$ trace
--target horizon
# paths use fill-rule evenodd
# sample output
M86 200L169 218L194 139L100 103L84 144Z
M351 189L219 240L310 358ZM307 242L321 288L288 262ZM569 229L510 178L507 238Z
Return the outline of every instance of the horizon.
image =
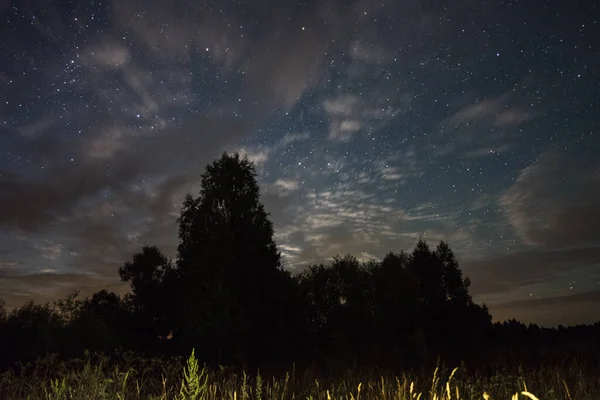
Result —
M485 4L473 0L449 6L416 0L373 4L369 1L279 2L275 5L148 4L134 0L97 5L79 4L73 10L57 3L0 3L0 249L0 296L11 309L34 297L37 302L53 301L78 288L84 296L105 288L122 294L128 285L119 281L117 269L144 245L155 245L175 259L177 242L177 218L185 193L197 194L203 168L225 151L246 155L256 165L263 203L274 225L276 245L290 268L349 253L360 259L381 258L388 252L410 251L420 236L432 246L443 239L452 247L477 303L486 303L495 321L513 319L546 327L600 322L600 159L598 72L600 53L594 38L600 36L594 3L573 6L553 0L538 8L524 2Z

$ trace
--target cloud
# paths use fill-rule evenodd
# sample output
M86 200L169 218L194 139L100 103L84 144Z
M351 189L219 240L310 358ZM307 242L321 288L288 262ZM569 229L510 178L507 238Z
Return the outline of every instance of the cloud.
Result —
M360 38L355 40L350 44L348 52L353 59L370 64L375 64L377 65L382 64L389 60L391 56L390 52L384 47L374 38Z
M240 136L247 125L248 121L233 120L225 122L217 118L202 117L189 120L186 124L161 131L161 133L144 138L127 137L127 151L108 165L98 163L92 160L77 160L55 166L47 172L43 179L36 181L27 180L17 175L0 177L0 226L11 226L30 231L45 228L59 217L67 215L86 198L97 196L106 189L119 193L123 193L131 182L157 171L169 173L175 168L189 165L203 159L207 162L218 155L222 149ZM207 134L193 135L201 126L205 126ZM172 154L178 154L177 159L173 161ZM131 145L135 140L135 146Z
M382 179L387 180L397 181L401 181L405 179L405 175L399 172L397 168L393 167L383 167L381 171L381 175Z
M116 127L112 127L107 132L92 138L86 145L87 148L84 150L84 154L94 159L107 159L111 158L120 150L124 149L125 147L122 130Z
M561 296L556 296L534 299L511 301L500 304L494 307L493 312L496 320L505 320L514 318L525 323L536 323L539 325L547 327L556 327L559 323L564 326L597 323L600 319L600 312L597 305L600 300L600 291L587 292Z
M375 171L377 172L377 177L381 184L381 180L404 184L411 178L415 178L421 176L424 172L423 165L419 160L416 151L411 147L401 148L389 157L373 162Z
M406 221L438 221L446 219L451 219L455 217L455 214L451 214L436 212L436 207L429 203L419 205L408 210L399 210L398 214L400 219Z
M520 172L514 184L503 193L499 201L503 213L518 236L526 245L545 246L580 246L600 243L600 186L590 171L597 167L598 162L590 151L572 154L567 151L552 149L545 152L533 163Z
M480 158L494 156L504 153L514 147L510 144L502 144L497 146L489 147L484 147L469 151L465 153L465 157L470 158Z
M285 261L290 269L295 270L301 269L308 263L318 263L323 261L332 259L334 255L343 255L350 252L360 257L362 253L369 254L369 249L377 248L377 244L369 233L358 231L350 227L343 225L337 225L333 226L329 226L325 229L316 228L312 233L306 233L302 230L298 230L288 235L289 244L283 243Z
M298 142L306 141L307 140L311 137L309 132L305 132L303 133L292 134L290 133L285 134L279 143L278 143L277 147L284 147L288 146L293 143Z
M311 191L304 193L305 200L301 203L287 204L288 214L292 219L285 224L278 225L277 243L298 250L285 252L286 260L296 267L308 262L318 262L338 254L350 253L359 255L363 253L380 257L391 250L397 251L410 249L422 235L429 241L449 240L452 244L464 248L466 243L473 242L473 229L470 225L456 226L455 216L442 208L432 204L404 211L396 204L382 202L378 194L369 192L358 181L350 182L335 190Z
M278 245L278 248L281 253L282 257L285 259L291 259L295 258L298 254L302 253L303 249L299 247L284 244L282 245Z
M103 40L98 43L89 46L83 54L82 57L83 62L93 67L119 68L123 67L129 62L131 58L129 49L122 43L115 40Z
M323 108L326 115L330 118L329 139L339 141L347 141L356 133L367 128L372 133L383 127L398 114L398 110L393 108L388 104L384 104L381 100L377 100L375 94L366 98L355 94L348 93L328 98L323 101Z
M43 133L54 125L56 122L55 118L51 116L44 116L28 124L23 126L18 129L21 134L28 137L35 136Z
M571 249L553 250L534 249L502 254L496 254L485 258L473 259L467 259L461 262L461 267L473 282L472 292L477 295L486 295L508 293L523 285L533 285L550 280L565 272L572 271L578 268L592 268L600 263L600 247L588 247Z
M0 226L14 227L27 231L36 230L48 226L60 213L69 213L72 207L78 203L80 199L97 193L101 188L118 184L94 167L87 164L74 171L63 168L48 176L44 181L32 182L16 177L0 179ZM134 166L130 165L111 168L122 179L130 179L135 172ZM56 190L59 186L62 190Z
M249 148L245 147L232 149L231 151L237 151L241 156L245 156L258 167L263 167L268 161L272 154L297 142L301 142L309 140L311 136L309 132L295 134L287 133L277 142L271 146L266 147L262 146L259 148Z
M264 164L268 161L269 157L270 149L260 150L251 150L242 148L238 150L240 156L249 158L247 159L259 167Z
M210 56L226 69L230 69L242 59L248 48L251 37L240 34L239 29L241 22L233 10L225 10L221 8L221 13L208 7L201 6L192 8L181 2L176 2L167 6L160 2L150 3L139 1L130 1L126 3L118 3L114 1L113 6L115 20L122 25L129 26L133 36L143 44L149 53L153 53L162 58L174 63L188 59L190 46L194 46L200 49L208 48ZM156 20L171 21L174 23L156 24ZM225 17L234 22L229 24L221 23ZM132 14L137 17L132 19Z
M76 213L62 222L71 234L65 239L73 250L85 249L85 251L73 255L66 266L74 269L85 264L87 270L106 277L115 277L118 266L144 245L156 245L171 258L176 255L177 219L186 193L196 194L200 185L200 176L191 172L186 174L168 175L146 180L144 185L131 185L120 193L110 194L107 200L101 198L88 203Z
M0 260L0 269L1 273L5 274L11 272L17 271L20 266L22 266L22 263L17 261L10 261Z
M287 42L277 42L275 49L269 48L264 55L258 57L258 61L249 72L249 79L254 79L258 82L269 81L272 95L274 99L281 103L284 109L291 109L305 92L316 84L319 80L321 72L321 66L328 44L322 40L319 33L314 31L322 31L321 27L312 27L316 30L302 36L301 30L289 37ZM294 52L284 50L286 48L295 48ZM279 51L279 57L275 57L275 51Z
M592 291L588 292L578 293L569 295L548 297L523 300L510 301L497 306L499 308L519 308L560 306L572 306L573 303L588 302L593 302L597 304L600 300L600 291Z
M494 118L494 123L496 126L517 125L525 122L533 118L535 114L515 107L502 110L498 111Z
M393 229L388 225L393 220L394 209L376 204L374 196L349 187L345 189L333 191L309 192L304 194L305 201L300 204L287 204L289 214L293 218L279 229L278 244L298 250L286 252L288 262L295 266L305 262L322 260L340 253L365 251L370 253L377 252L379 243L377 232Z
M194 7L178 2L167 6L162 3L148 4L142 1L129 1L126 6L120 3L114 7L116 19L126 25L130 25L135 37L147 47L149 56L159 60L168 60L172 62L189 61L191 48L202 49L205 58L217 67L215 74L225 78L236 79L236 74L242 73L245 85L238 94L243 99L253 103L260 96L259 103L271 103L272 107L290 109L304 93L319 81L322 71L322 64L330 42L322 37L336 37L340 23L331 14L337 14L338 5L333 4L329 7L318 4L305 7L303 14L298 14L293 4L288 2L253 7L251 11L243 7L228 8ZM260 16L262 22L254 27L247 24L246 11ZM156 24L155 20L174 21L168 24ZM132 22L131 15L139 15Z
M42 273L27 275L10 275L0 274L0 290L3 294L2 298L6 301L7 307L10 309L22 306L28 300L33 299L40 304L53 301L59 298L63 298L74 290L78 290L82 297L90 296L94 293L100 290L105 289L113 291L119 294L125 294L129 289L127 285L120 283L116 280L103 279L86 274L78 274L74 273L60 274L46 272Z
M284 190L285 191L294 191L298 189L298 182L293 180L287 180L279 179L275 181L274 185Z
M455 113L449 118L449 122L455 124L460 124L480 122L485 122L497 126L502 126L516 124L520 124L527 121L535 116L535 113L510 105L511 94L505 94L497 97L485 99L465 107Z
M360 122L353 120L344 120L342 121L336 121L331 123L330 127L329 138L336 140L348 140L353 134L357 132L362 128L362 124Z
M62 248L60 243L47 243L49 244L35 245L34 244L34 248L41 251L44 258L48 260L54 261L58 259L62 253Z
M442 156L461 151L471 158L498 154L512 148L520 140L519 129L523 124L532 120L538 115L537 110L533 109L530 104L524 105L515 91L510 91L497 96L474 100L476 102L468 102L466 94L458 98L454 102L459 108L455 112L444 118L439 122L436 146L432 146L432 153L437 156Z
M286 261L296 267L304 263L326 259L338 253L360 254L364 252L380 257L390 250L410 249L422 235L429 241L449 240L464 252L473 252L481 248L481 238L476 240L475 233L479 226L473 221L461 221L454 205L444 200L418 203L401 187L424 172L418 154L412 146L407 146L380 160L353 160L337 155L329 149L317 149L311 153L314 158L303 161L301 166L286 171L287 178L302 183L285 204L286 216L275 221L277 244L298 250L285 252ZM328 182L324 187L318 182ZM300 237L298 232L306 232ZM479 195L477 200L482 201Z
M358 111L361 106L360 103L360 98L355 95L348 94L329 99L326 99L323 103L324 108L327 113L332 116L346 117L350 117Z

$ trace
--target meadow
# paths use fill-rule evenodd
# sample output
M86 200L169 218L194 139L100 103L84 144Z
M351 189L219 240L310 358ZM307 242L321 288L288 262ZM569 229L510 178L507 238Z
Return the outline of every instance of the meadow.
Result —
M188 359L178 358L143 358L131 353L122 354L118 360L99 354L86 354L85 359L58 360L56 356L39 357L34 363L20 364L0 376L0 399L44 399L48 400L79 399L152 399L156 400L183 399L275 399L348 400L369 399L392 400L446 400L473 399L496 400L504 399L583 400L597 399L600 392L600 371L591 371L573 361L531 369L520 367L509 368L498 365L495 371L485 374L462 367L448 368L441 365L430 371L407 371L396 376L376 371L362 371L350 369L336 376L318 376L310 369L298 372L293 364L288 372L275 376L264 376L258 371L252 373L221 367L211 369L199 364L193 351Z

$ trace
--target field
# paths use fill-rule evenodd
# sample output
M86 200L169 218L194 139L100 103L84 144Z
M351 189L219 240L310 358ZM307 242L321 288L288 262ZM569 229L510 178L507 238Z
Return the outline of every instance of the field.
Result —
M585 371L574 363L538 368L534 370L497 368L496 373L485 375L459 367L454 369L438 367L429 374L407 372L398 376L387 376L374 372L359 372L349 371L335 378L317 377L309 371L300 373L293 367L280 377L261 376L260 372L252 374L230 370L225 366L212 370L199 365L193 352L187 360L176 358L168 360L138 358L132 354L125 354L116 366L106 356L88 354L85 360L60 361L50 356L38 359L34 364L20 365L16 370L4 372L0 377L0 398L5 399L44 399L51 400L74 399L313 399L369 399L410 400L507 399L574 400L597 399L600 392L600 374L595 371Z

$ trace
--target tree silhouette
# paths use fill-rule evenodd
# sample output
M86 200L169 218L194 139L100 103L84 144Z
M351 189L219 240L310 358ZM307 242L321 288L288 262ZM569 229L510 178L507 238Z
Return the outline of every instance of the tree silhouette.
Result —
M397 362L401 360L409 361L417 359L422 356L425 349L425 344L422 336L420 327L417 323L419 294L419 283L416 276L408 270L409 257L405 252L395 253L389 252L372 270L372 281L374 300L376 330L379 338L377 350L378 358L387 363Z
M38 356L47 353L60 352L60 343L62 324L61 316L56 312L50 304L41 305L35 304L32 300L27 302L21 307L10 312L3 323L2 330L2 344L0 355L0 360L9 365L18 361L32 361Z
M6 320L8 313L6 307L6 302L2 299L0 299L0 323L4 323Z
M281 339L294 320L290 316L290 310L302 308L297 295L293 295L293 283L287 273L283 271L280 255L273 239L273 227L261 201L254 165L246 158L242 158L236 153L232 155L223 154L220 159L207 166L201 180L201 189L198 197L187 196L181 212L179 234L178 263L184 284L184 300L186 307L179 319L182 324L181 330L186 332L186 340L198 345L208 342L212 348L218 350L217 357L219 361L229 360L238 356L255 366L263 358L273 356L283 344Z
M398 364L398 360L410 364L448 354L448 350L467 344L472 345L491 325L491 318L486 308L475 305L468 291L469 281L464 279L453 254L448 245L442 241L433 252L424 240L420 240L411 253L388 253L382 261L361 263L353 256L337 257L328 265L322 264L310 266L298 276L299 284L312 306L311 320L319 332L319 348L329 356L335 355L336 359L342 363L350 361L384 364Z
M72 337L77 337L82 343L82 347L92 351L100 351L107 352L119 348L124 348L133 344L138 337L133 337L132 332L135 332L132 316L123 300L117 294L104 290L93 294L91 298L83 300L80 312L72 327L74 331Z
M354 257L349 254L343 257L336 256L328 267L323 264L310 266L298 276L298 282L304 293L311 302L311 321L319 330L318 346L325 356L335 357L340 364L369 358L373 349L373 306L372 301L373 295L370 283L370 271Z
M124 282L129 282L132 292L129 298L133 311L137 319L136 328L139 332L141 342L148 346L159 336L166 336L172 324L171 311L173 291L169 285L176 277L177 273L169 260L156 246L144 246L140 252L134 255L132 261L127 261L119 269L120 278ZM100 305L101 298L96 297L96 305ZM106 306L111 300L105 298L103 302Z

